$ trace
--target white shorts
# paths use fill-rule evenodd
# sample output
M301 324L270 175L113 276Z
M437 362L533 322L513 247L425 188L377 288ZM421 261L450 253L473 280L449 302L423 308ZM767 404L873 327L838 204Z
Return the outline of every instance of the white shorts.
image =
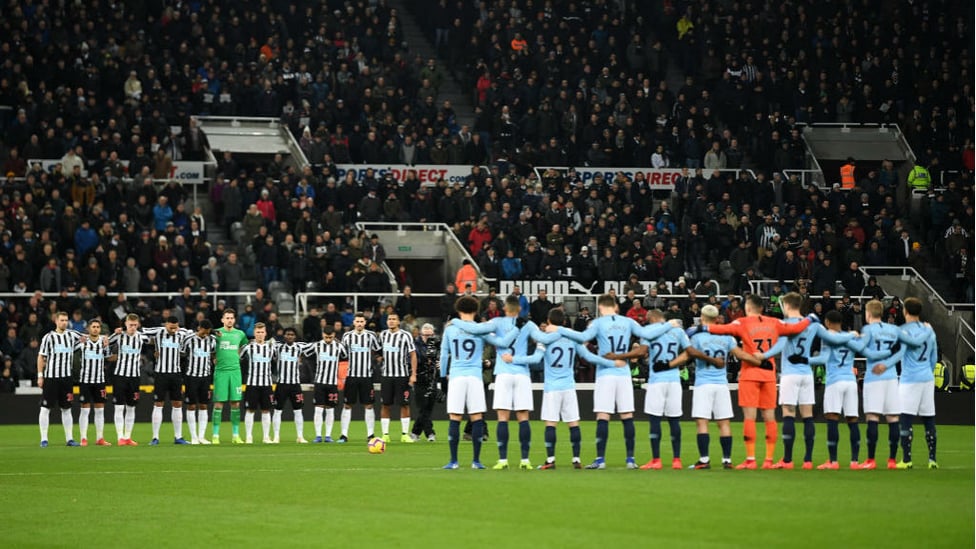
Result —
M577 395L575 390L563 390L559 391L544 392L542 401L541 412L541 420L549 422L557 422L562 421L567 423L579 421L580 415Z
M814 378L812 374L791 374L781 376L780 385L779 404L795 406L798 405L811 405L815 404L814 384Z
M902 413L928 417L935 416L934 391L934 381L929 381L920 383L907 383L899 385L899 396Z
M667 382L665 383L649 383L646 388L644 412L652 416L681 417L682 413L682 390L680 382Z
M901 409L898 392L898 379L886 379L863 384L863 406L865 414L892 415L896 415L900 413Z
M532 411L534 407L531 378L527 375L507 374L500 374L495 377L494 388L493 409L498 410L525 411L524 410Z
M856 417L859 415L858 408L858 398L857 383L854 381L840 381L826 386L824 394L823 410L825 414L835 414L842 415L846 417Z
M447 413L452 414L465 414L465 408L468 414L476 414L483 413L487 410L483 379L476 377L465 376L457 377L452 376L448 382L447 403Z
M630 413L634 412L634 391L632 379L628 376L609 375L596 378L594 390L594 413L601 413L616 414Z
M710 419L721 420L733 418L733 412L730 389L727 384L707 384L693 387L692 417L699 419Z

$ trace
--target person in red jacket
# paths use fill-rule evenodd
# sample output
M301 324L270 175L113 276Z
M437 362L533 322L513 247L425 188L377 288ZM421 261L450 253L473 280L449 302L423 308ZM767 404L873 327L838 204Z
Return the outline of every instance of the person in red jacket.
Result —
M260 198L257 200L255 205L265 220L272 223L276 223L276 213L275 206L271 199L267 190L262 190Z
M478 257L482 252L485 244L489 243L493 240L493 236L484 218L482 218L477 223L474 229L469 233L468 238L469 251L473 257Z

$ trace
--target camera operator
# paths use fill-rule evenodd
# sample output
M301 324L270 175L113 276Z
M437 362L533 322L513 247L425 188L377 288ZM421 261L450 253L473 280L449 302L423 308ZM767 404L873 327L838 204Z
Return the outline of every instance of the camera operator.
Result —
M439 361L441 340L435 335L434 327L428 322L421 327L420 337L414 339L418 357L417 377L414 387L414 394L417 404L417 416L412 431L412 436L416 441L423 434L429 442L435 442L435 434L433 424L431 419L432 411L439 398L438 382L439 378Z

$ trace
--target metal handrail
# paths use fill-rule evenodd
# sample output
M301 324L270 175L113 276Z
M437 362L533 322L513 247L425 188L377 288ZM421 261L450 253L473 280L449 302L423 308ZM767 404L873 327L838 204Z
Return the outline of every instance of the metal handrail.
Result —
M878 272L883 271L887 274L892 274L892 271L903 277L911 277L921 282L928 291L947 309L951 311L960 310L972 310L976 307L973 303L951 302L947 302L915 268L911 267L898 266L886 267L865 267L863 266L858 269L866 276L873 276L870 271Z
M136 298L161 298L170 299L183 295L179 292L106 292L107 297L117 297L123 294L127 299ZM213 306L216 307L219 300L228 297L246 297L246 303L250 303L255 291L217 291L201 290L207 293L206 297L213 300ZM34 296L39 296L45 298L60 298L63 294L55 292L42 292L38 291L21 293L11 292L0 292L0 299L5 300L21 299L26 300ZM67 292L65 296L74 298L79 297L77 292ZM191 293L191 297L200 297L200 290L195 293ZM85 299L97 297L96 293L90 293Z

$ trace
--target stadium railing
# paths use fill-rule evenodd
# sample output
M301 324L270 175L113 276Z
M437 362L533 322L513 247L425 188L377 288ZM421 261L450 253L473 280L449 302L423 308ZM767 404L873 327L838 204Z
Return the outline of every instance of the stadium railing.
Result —
M219 300L229 297L242 298L244 303L250 303L254 296L254 291L206 291L206 298L211 301L213 306L217 306ZM177 292L135 292L131 293L121 292L107 292L107 296L115 298L122 293L127 299L146 298L166 299L168 301L181 295ZM44 298L60 298L63 294L54 292L27 292L23 293L7 292L1 292L0 300L26 300L38 294ZM69 292L64 295L73 298L78 297L78 292ZM96 294L90 293L83 299L94 299ZM200 291L190 294L194 298L200 298Z

